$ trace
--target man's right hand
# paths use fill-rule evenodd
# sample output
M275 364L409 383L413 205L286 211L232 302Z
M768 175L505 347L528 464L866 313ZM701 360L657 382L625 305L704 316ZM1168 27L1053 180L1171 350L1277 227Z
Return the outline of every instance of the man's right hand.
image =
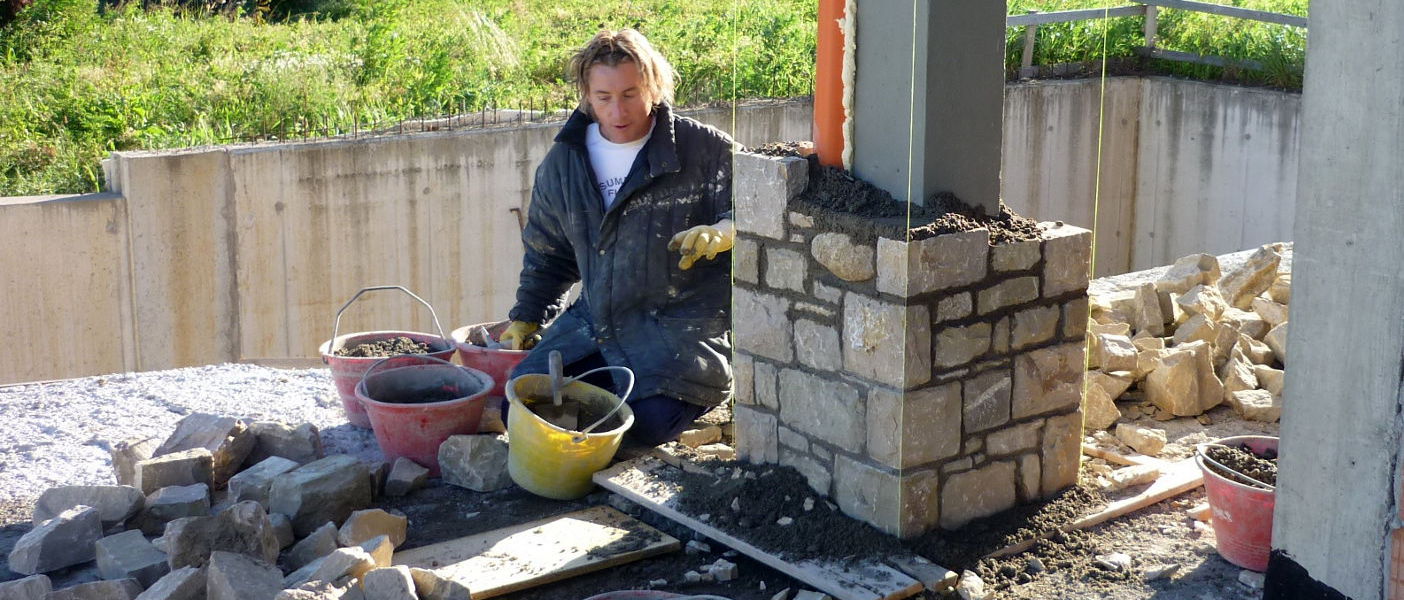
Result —
M512 321L498 339L507 349L516 350L528 350L535 346L540 340L541 336L538 332L541 328L541 324L519 321Z

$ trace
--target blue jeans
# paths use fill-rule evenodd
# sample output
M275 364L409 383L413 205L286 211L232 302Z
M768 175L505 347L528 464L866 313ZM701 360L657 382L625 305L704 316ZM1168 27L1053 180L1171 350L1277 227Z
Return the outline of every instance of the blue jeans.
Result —
M711 409L664 395L655 395L641 398L631 398L626 401L634 413L635 423L626 434L625 441L631 445L656 446L676 439L695 420ZM564 375L573 377L585 372L608 365L598 352L581 360L564 366ZM606 371L589 375L580 381L618 393L623 390L615 390L610 373ZM503 399L503 414L507 415L507 401Z

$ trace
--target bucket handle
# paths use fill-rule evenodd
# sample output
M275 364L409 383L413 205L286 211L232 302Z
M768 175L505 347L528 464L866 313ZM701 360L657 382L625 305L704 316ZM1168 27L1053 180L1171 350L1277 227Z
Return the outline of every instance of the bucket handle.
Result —
M1204 448L1211 446L1224 447L1229 447L1222 444L1212 443L1202 443L1196 445L1196 453L1202 460L1207 461L1218 467L1222 471L1230 474L1248 482L1252 485L1259 486L1268 491L1275 491L1275 486L1270 484L1265 483L1247 475L1239 472L1223 464L1209 456Z
M391 359L401 358L406 355L396 355L382 358L374 363L363 373L357 387L360 388L366 388L366 381L372 372ZM411 355L420 358L429 359L465 371L472 375L472 371L464 367L451 362L431 355L426 354L424 355ZM482 382L489 388L490 388L493 382ZM475 374L474 379L479 379Z
M345 310L360 297L367 292L386 290L399 290L408 295L428 309L440 337L451 349L455 347L454 342L447 336L438 319L435 311L430 304L403 286L393 285L363 287L337 311L332 336L333 344L338 336L340 320ZM323 362L327 363L327 359L323 356Z
M620 396L619 403L612 409L597 421L579 432L572 438L572 442L577 444L586 440L589 433L605 422L619 410L625 404L628 397L632 392L635 382L635 377L632 371L626 367L618 366L606 366L587 371L575 377L565 378L563 386L589 375L598 372L612 370L620 370L628 376L624 394Z

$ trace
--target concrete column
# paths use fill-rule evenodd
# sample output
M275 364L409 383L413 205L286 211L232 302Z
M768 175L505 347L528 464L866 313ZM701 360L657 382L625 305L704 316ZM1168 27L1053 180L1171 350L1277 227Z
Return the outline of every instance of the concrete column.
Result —
M856 175L891 193L895 198L921 203L935 193L949 191L972 206L982 206L992 213L997 210L1000 181L1006 3L1002 0L882 0L858 2L854 107L855 133L853 167Z
M1404 383L1404 265L1404 188L1398 180L1404 159L1404 7L1398 0L1315 0L1311 6L1311 29L1305 76L1295 254L1280 467L1266 598L1326 598L1381 599L1391 594L1391 532L1399 508L1402 387Z

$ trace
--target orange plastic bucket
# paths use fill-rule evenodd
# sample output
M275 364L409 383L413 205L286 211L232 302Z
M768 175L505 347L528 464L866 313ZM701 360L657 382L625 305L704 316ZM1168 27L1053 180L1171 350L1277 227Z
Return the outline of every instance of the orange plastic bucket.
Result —
M509 324L509 320L495 323L483 323L461 327L453 331L451 335L457 349L460 362L464 365L484 372L494 380L490 395L500 397L505 396L505 387L512 370L527 357L530 351L524 350L495 349L474 345L468 341L469 333L479 327L485 328L492 339L497 340Z
M383 359L379 357L353 357L337 356L335 352L345 347L399 337L407 337L414 341L427 344L432 349L429 353L389 357L392 363L385 367L404 366L419 364L432 364L432 359L447 361L451 359L455 351L454 344L444 333L432 306L402 286L373 286L361 289L337 311L331 339L318 346L322 359L330 368L334 386L337 391L348 421L356 427L371 428L371 423L355 392L359 381L370 367ZM439 335L408 331L377 331L338 335L341 317L347 308L366 292L380 290L399 290L410 296L428 309L438 331Z
M1196 454L1195 460L1203 473L1205 488L1213 515L1211 522L1215 533L1217 550L1224 559L1242 568L1261 572L1266 570L1271 546L1273 514L1275 502L1275 490L1257 487L1227 478L1208 468L1201 448ZM1278 438L1267 436L1236 436L1221 439L1210 443L1228 446L1246 445L1255 454L1262 456L1267 452L1277 450Z
M436 359L434 363L382 368L386 364L393 364L394 356L368 369L355 389L356 396L365 407L376 439L388 461L405 457L431 470L430 476L439 476L438 447L451 435L476 434L486 398L493 381L483 372Z

